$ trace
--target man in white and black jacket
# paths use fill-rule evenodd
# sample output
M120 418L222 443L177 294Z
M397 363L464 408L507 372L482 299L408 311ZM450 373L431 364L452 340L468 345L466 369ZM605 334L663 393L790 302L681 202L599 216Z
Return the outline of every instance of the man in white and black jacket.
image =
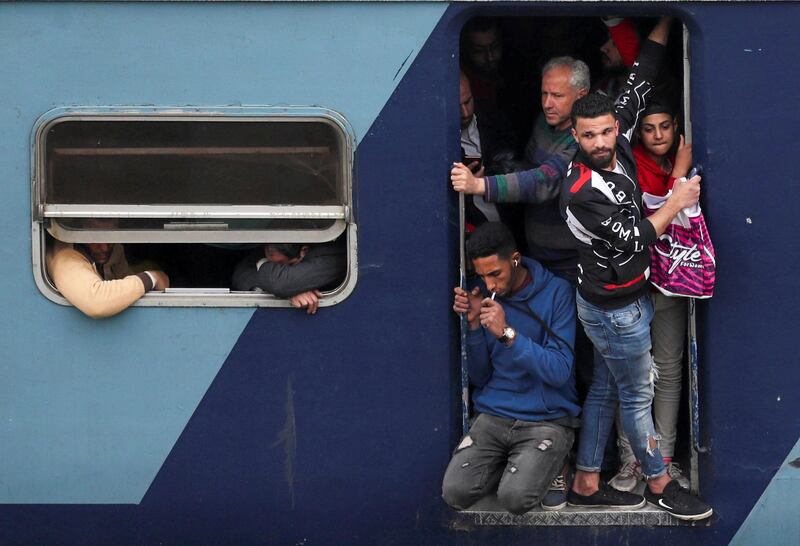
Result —
M671 480L661 456L651 414L654 372L651 354L650 328L653 312L649 294L649 247L666 228L679 211L698 202L700 190L700 176L676 183L671 196L660 210L645 219L642 213L642 192L639 186L630 140L662 62L669 32L670 20L662 17L643 46L616 105L608 97L594 93L576 101L572 110L573 135L580 149L570 167L562 190L568 226L578 242L579 271L576 301L579 319L601 358L595 358L593 381L583 408L581 432L576 464L577 472L567 501L574 506L634 509L644 506L645 501L682 519L697 520L711 516L712 508ZM643 496L617 491L600 481L599 476L605 445L612 429L618 403L624 429L648 483Z

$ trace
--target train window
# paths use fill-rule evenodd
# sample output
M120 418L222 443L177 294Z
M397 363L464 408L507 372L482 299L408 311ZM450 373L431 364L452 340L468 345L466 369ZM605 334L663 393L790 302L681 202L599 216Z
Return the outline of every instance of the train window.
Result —
M34 134L33 220L35 260L42 278L37 280L41 289L50 284L42 265L46 234L65 243L124 243L129 254L161 257L158 263L195 261L205 256L209 263L195 268L169 295L151 294L141 300L143 305L281 305L275 297L231 292L224 277L240 254L265 243L321 244L336 240L347 241L347 249L355 249L355 225L351 209L352 133L346 120L336 113L322 108L282 109L232 108L213 109L69 109L49 111L37 124ZM354 254L351 250L345 283L334 292L342 297L355 280Z

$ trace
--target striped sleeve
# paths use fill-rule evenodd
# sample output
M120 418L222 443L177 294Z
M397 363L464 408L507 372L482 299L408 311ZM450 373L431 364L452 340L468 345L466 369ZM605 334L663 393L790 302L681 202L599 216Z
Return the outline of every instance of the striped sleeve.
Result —
M557 198L560 194L561 182L566 173L568 165L574 156L578 145L574 141L560 153L551 154L536 168L507 174L485 177L485 201L499 203L542 203Z

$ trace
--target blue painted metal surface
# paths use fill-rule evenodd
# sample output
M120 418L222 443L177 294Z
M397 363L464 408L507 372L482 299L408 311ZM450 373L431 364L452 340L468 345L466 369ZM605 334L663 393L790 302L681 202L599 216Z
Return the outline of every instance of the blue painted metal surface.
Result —
M0 4L3 83L0 114L0 226L7 242L0 248L1 304L1 331L0 436L0 544L438 544L729 543L754 506L758 507L740 538L757 537L777 485L764 492L800 435L794 339L798 254L791 252L800 221L795 209L800 187L791 182L791 159L797 154L795 90L800 84L794 30L800 6L792 3L745 5L713 3L658 6L684 18L691 31L694 158L705 165L704 207L720 261L714 300L698 304L702 444L711 448L700 460L702 491L717 513L709 528L451 528L451 515L439 497L442 473L461 429L458 324L450 309L452 285L458 281L456 200L447 189L447 170L458 149L457 34L471 14L544 15L602 15L602 4L474 5L410 4ZM132 309L112 321L90 322L71 309L47 303L35 290L30 273L28 133L36 116L52 107L73 104L237 104L318 104L341 111L353 124L357 136L355 201L359 228L359 283L350 299L313 317L281 310ZM617 11L641 15L658 11L650 5L627 3Z
M252 314L252 309L133 309L109 321L94 323L72 309L53 305L37 293L30 270L30 132L37 117L54 107L69 105L186 105L287 104L322 105L338 110L350 120L358 136L364 135L444 9L431 3L409 11L398 5L376 6L291 5L65 4L21 4L0 5L0 45L4 85L0 89L0 177L2 181L0 224L5 240L2 250L2 277L8 281L0 294L0 307L15 311L0 316L3 358L0 391L2 484L0 503L138 503Z
M745 546L757 544L768 544L772 546L795 546L800 543L800 518L798 513L800 505L800 439L794 447L777 472L745 521L731 542L731 546Z

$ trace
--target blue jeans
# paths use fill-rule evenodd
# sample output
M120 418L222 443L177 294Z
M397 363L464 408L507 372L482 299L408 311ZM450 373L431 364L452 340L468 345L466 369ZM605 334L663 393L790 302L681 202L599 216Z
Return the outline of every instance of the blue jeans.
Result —
M659 450L666 459L674 457L681 395L684 347L686 342L688 306L686 298L669 297L657 292L651 292L655 313L651 324L652 356L658 371L653 404L653 415L656 431L661 437ZM621 461L633 460L634 455L620 425L618 429L618 439Z
M616 408L619 403L623 428L645 477L652 478L663 475L666 471L657 443L659 438L655 431L651 411L655 370L651 354L650 324L653 317L653 305L648 293L625 307L611 310L600 308L586 301L578 294L576 299L578 316L588 336L595 346L596 355L593 380L583 408L582 423L576 466L581 471L600 472L604 450L614 423Z

